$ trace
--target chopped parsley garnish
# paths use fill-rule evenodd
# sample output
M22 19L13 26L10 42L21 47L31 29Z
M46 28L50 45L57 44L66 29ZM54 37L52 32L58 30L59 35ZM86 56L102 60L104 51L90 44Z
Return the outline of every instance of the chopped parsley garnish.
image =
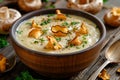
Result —
M7 40L7 37L3 35L0 35L0 48L2 48L10 44L8 42Z
M61 38L59 37L54 38L59 42L60 40L61 42Z
M45 40L44 39L44 38L41 38L39 39L42 44Z
M56 15L54 14L49 14L46 16L50 17Z
M81 23L79 22L71 22L71 25L75 25Z
M38 44L40 42L38 41L34 41L35 44Z
M22 34L23 31L21 31L17 30L17 32L16 30L17 34Z
M41 38L36 40L32 43L36 44L40 43L43 44L44 40L45 42L44 38Z
M76 45L70 44L70 47L72 47Z
M24 71L20 73L21 74L14 79L16 80L38 80L38 79L34 79L30 74L28 71ZM40 80L41 79L39 79L39 80Z
M86 36L87 38L88 34L84 34L86 35L83 35L82 40L82 46L84 49L85 46L88 42Z
M46 25L51 22L51 19L48 18L47 20L43 20L40 25L42 25L40 26Z
M53 45L56 46L56 43L54 41Z
M28 22L25 24L31 26L33 24L29 22Z
M43 35L46 34L47 34L48 29L44 29L43 31Z
M80 49L80 47L76 46L76 49Z
M68 22L64 22L60 25L64 26L68 26L69 25Z

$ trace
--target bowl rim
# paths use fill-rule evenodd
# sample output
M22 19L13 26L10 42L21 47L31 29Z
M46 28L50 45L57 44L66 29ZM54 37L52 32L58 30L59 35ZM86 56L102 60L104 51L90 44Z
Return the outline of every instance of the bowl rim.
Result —
M15 22L10 29L10 36L11 40L12 40L16 43L14 44L18 44L16 45L26 50L31 52L31 54L36 54L50 56L65 56L78 54L82 54L82 53L87 51L95 47L100 44L101 44L101 43L104 39L106 35L106 29L104 23L101 21L103 20L101 20L97 17L92 14L90 14L90 13L79 10L70 9L66 8L56 8L52 9L43 9L30 12L24 15ZM27 20L31 18L35 16L35 14L46 11L50 12L48 11L56 11L54 10L58 9L62 11L63 10L65 10L75 12L73 11L78 12L81 14L83 14L93 18L93 19L97 20L97 23L98 21L101 25L101 28L103 33L100 34L102 34L99 40L91 46L82 50L68 53L56 54L57 53L53 54L46 52L38 51L30 49L22 45L16 40L15 36L15 32L17 28L17 24L18 25L22 22L24 22L20 20L24 19L23 20ZM26 17L30 17L27 19L25 19ZM90 20L89 18L85 17L83 18L86 18ZM94 20L93 22L95 23ZM42 15L41 13L40 15ZM34 13L34 16L33 15ZM32 14L32 17L31 16Z

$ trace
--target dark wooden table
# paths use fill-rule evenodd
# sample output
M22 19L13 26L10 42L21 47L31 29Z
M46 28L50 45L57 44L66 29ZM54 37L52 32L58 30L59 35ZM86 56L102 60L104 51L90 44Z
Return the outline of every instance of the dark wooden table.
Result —
M89 77L92 75L93 72L95 72L101 66L106 59L105 60L104 54L106 50L113 42L117 40L120 39L120 27L117 28L111 28L110 26L107 25L105 25L106 26L107 34L104 42L103 47L100 53L100 55L97 60L91 65L89 67L82 71L82 72L79 73L79 75L70 79L65 79L65 80L88 80ZM37 73L27 67L27 66L24 65L21 61L19 61L19 58L17 59L17 63L16 66L10 71L9 72L1 75L0 75L0 80L14 80L16 76L18 76L21 72L26 70L30 72L30 74L34 77L38 79L42 79L42 80L54 80L54 79L50 79L37 74ZM109 64L109 65L107 65L105 68L107 70L108 74L110 74L110 80L120 80L120 74L117 74L116 71L120 67L120 64ZM107 7L119 6L120 7L120 0L108 0L108 2L103 5L107 6ZM3 5L8 5L9 7L14 7L16 4L13 4L13 2L15 3L15 1L13 0L13 2L11 3L12 0L5 0L3 3L0 3L0 6L3 6ZM99 13L94 16L96 16L99 17L103 21L103 17L107 10L108 10L107 8L104 7ZM6 52L7 50L11 50L9 51L9 54L15 54L15 52L13 50L12 46L9 46L9 47L3 49L0 49L0 52L1 50L5 50ZM65 7L65 5L66 3L63 3L65 0L60 0L60 3L57 3L58 5L61 4L61 6L57 6L57 7L61 7L62 6L62 7ZM8 5L8 4L12 4L12 5ZM96 80L98 80L98 78ZM62 4L61 4L62 3Z

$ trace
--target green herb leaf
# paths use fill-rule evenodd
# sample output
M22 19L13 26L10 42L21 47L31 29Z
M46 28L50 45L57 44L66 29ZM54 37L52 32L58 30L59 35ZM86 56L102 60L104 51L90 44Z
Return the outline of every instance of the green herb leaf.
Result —
M35 79L30 75L28 71L23 71L25 72L20 72L22 73L18 76L17 76L15 80L38 80L36 79Z
M2 48L10 44L8 42L7 40L7 36L1 35L0 36L0 48Z
M40 42L38 41L34 41L35 44L38 44Z
M31 26L33 24L29 22L25 24Z
M47 34L48 29L44 29L43 31L43 35Z
M59 42L60 40L61 42L61 38L59 37L54 38Z
M69 24L66 22L64 22L60 25L64 26L68 26Z
M48 17L54 16L56 14L48 14Z
M22 34L23 31L18 31L19 30L15 31L18 33L16 34Z
M71 22L71 25L75 25L81 23L79 22Z
M105 3L109 0L103 0L103 3Z
M42 44L45 40L44 39L44 38L41 38L39 39Z
M51 22L51 19L48 18L47 20L43 20L40 25L42 25L40 26L46 25Z
M4 1L5 0L0 0L0 3Z

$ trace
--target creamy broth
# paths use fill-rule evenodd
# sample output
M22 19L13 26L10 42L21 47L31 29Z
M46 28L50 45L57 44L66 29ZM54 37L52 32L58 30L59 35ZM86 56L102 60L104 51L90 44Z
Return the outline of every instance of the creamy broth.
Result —
M24 46L28 48L36 51L45 52L56 54L67 53L78 51L85 49L91 46L96 43L99 39L100 37L100 33L99 29L96 24L89 20L85 18L79 16L71 15L65 15L67 16L66 20L58 20L54 19L56 16L56 14L47 14L49 15L44 15L36 16L27 20L23 21L18 27L16 31L16 37L19 43ZM61 49L57 50L53 50L45 49L46 44L47 46L48 41L49 40L45 37L49 35L54 35L52 31L51 32L51 27L56 25L60 25L65 26L68 28L69 32L67 35L68 36L60 37L55 37L55 38L62 47ZM88 31L88 34L81 35L79 36L79 40L83 41L82 42L80 45L74 46L68 46L68 42L74 38L76 34L75 33L73 29L78 29L82 26L80 25L84 22ZM40 25L43 32L43 34L37 39L30 37L28 37L28 35L31 30L31 25L33 20L39 25Z

